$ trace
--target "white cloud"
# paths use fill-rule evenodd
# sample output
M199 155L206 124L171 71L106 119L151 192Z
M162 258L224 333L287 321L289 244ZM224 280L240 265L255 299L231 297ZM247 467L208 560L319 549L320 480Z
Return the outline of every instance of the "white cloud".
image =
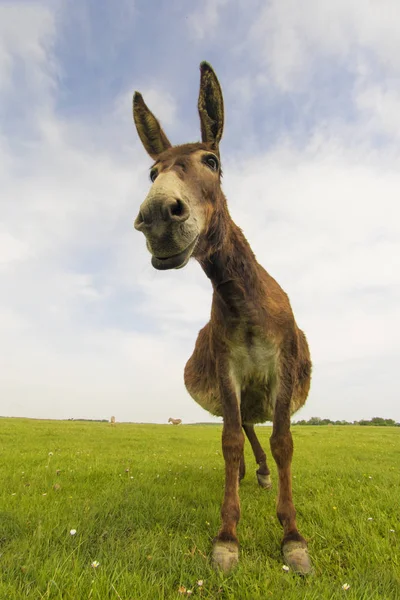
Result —
M273 80L282 90L305 89L310 75L316 62L331 57L347 62L348 66L354 70L362 69L371 56L366 54L371 52L385 72L400 73L400 40L398 34L398 25L400 21L400 6L396 0L385 0L381 2L366 2L362 0L340 0L328 3L322 3L317 0L306 0L300 3L295 0L272 0L261 8L249 33L244 47L250 47L261 71L263 66L268 65Z
M51 56L46 52L46 48L52 45L55 33L54 17L51 11L38 2L2 2L0 6L0 90L3 96L3 102L13 90L13 71L19 67L18 61L22 61L24 68L22 72L30 91L31 96L35 98L39 96L43 99L53 85L53 78L56 68ZM31 109L32 97L18 100L26 102L26 111Z
M7 232L0 232L0 270L7 268L14 262L17 261L22 260L29 256L29 249L27 244L23 241L19 240Z
M1 23L0 71L7 85L8 103L20 101L21 89L14 82L15 57L20 57L30 69L23 86L29 101L25 129L0 136L0 187L2 191L0 333L2 339L0 381L3 414L43 417L97 417L165 422L170 415L188 420L205 420L209 417L188 397L183 384L183 365L192 352L196 334L210 316L211 286L197 263L172 273L158 273L151 267L143 236L133 230L132 222L148 187L148 159L137 138L131 116L131 89L117 96L100 125L86 116L60 116L56 110L58 66L52 49L56 32L52 14L38 4L29 12L23 10L17 13L7 4ZM297 320L309 338L315 365L312 393L303 414L345 418L372 417L376 412L399 419L393 395L397 385L393 359L399 352L399 262L398 151L393 145L374 149L369 135L396 128L398 93L375 82L372 71L354 58L354 96L359 119L350 129L338 117L315 129L307 140L295 148L288 136L258 155L224 156L224 185L233 217L244 230L261 263L276 277L291 298ZM261 74L267 60L278 85L287 89L312 68L314 55L351 57L354 47L368 47L394 73L400 53L389 55L399 42L392 21L378 13L376 30L364 13L356 20L359 2L340 3L322 9L310 0L300 8L295 2L271 3L257 19L255 44L265 52L256 67ZM141 73L134 83L168 132L177 128L178 89L173 97L158 84L156 69L152 79ZM200 42L226 22L229 3L222 3L197 10L191 25ZM243 83L252 81L252 73L234 73L242 83L230 92L241 96L241 111L257 101L257 94L243 92ZM265 29L268 13L274 30L269 40ZM227 125L235 106L227 104ZM123 314L122 303L132 305Z
M225 6L228 5L228 0L205 0L196 11L190 14L188 18L188 24L192 33L197 40L210 39L216 33L222 12L223 12Z
M371 131L385 134L392 137L400 138L400 90L393 85L391 89L386 88L384 84L367 85L365 87L361 87L356 94L355 100L357 105L365 120L368 124Z

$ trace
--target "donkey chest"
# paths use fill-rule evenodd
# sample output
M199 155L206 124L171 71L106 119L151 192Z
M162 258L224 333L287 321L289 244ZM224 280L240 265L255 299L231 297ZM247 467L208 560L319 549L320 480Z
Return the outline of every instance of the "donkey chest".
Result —
M236 383L242 392L249 388L259 388L264 389L266 384L270 382L277 377L278 369L279 349L271 340L255 337L250 342L242 335L231 345L230 358L230 364L231 372Z
M272 343L267 340L255 339L251 344L241 343L234 346L231 352L230 361L231 375L237 387L242 419L243 423L255 423L273 420L279 381L279 349Z

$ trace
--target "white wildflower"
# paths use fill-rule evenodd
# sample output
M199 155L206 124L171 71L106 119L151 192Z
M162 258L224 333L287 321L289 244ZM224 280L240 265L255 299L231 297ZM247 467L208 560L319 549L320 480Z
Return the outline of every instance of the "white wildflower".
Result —
M342 589L346 591L350 588L350 585L348 583L344 583L342 586Z

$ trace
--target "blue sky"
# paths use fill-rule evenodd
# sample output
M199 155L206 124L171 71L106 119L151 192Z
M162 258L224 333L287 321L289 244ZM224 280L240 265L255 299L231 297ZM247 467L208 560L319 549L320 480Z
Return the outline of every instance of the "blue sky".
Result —
M270 0L209 0L197 5L178 0L167 3L83 0L73 5L65 1L0 1L0 362L0 415L63 418L108 418L112 413L121 420L165 422L171 415L190 422L210 419L189 397L183 386L183 368L199 330L209 317L212 288L194 260L183 271L160 273L152 269L142 236L131 226L149 186L149 160L138 139L131 116L132 92L139 89L174 143L199 140L199 122L196 110L200 60L213 63L223 88L226 115L225 132L221 147L224 171L223 185L233 218L241 225L260 261L288 292L299 324L308 335L314 363L313 385L308 403L297 417L368 418L378 415L400 419L396 370L400 349L400 212L398 200L400 188L400 5L394 0L366 3L361 0L340 0L327 6L315 0Z

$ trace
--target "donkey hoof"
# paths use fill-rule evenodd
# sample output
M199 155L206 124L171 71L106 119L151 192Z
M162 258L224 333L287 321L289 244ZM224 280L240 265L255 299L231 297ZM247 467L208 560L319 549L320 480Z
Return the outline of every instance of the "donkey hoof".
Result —
M271 489L272 487L272 483L270 474L267 475L263 474L256 473L259 486L264 489Z
M307 547L305 541L296 541L292 540L285 543L283 547L283 555L285 563L291 568L291 570L302 575L311 574L313 570Z
M213 565L216 569L220 569L223 573L227 573L236 566L238 562L239 552L237 543L230 541L224 541L218 540L214 543L213 552Z

